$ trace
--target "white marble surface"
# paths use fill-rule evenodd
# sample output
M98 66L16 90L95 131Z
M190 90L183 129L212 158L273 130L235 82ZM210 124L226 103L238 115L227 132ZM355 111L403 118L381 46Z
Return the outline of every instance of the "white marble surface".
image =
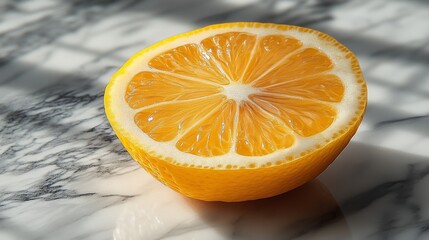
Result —
M105 0L55 1L8 0L0 2L0 240L73 239L177 239L397 239L429 239L429 1L422 0L368 1L327 0L283 1L230 0L220 1L176 0L117 1ZM335 162L314 182L284 195L260 201L230 204L202 202L185 198L158 183L141 169L124 150L109 127L103 112L103 90L111 74L133 53L166 37L209 24L228 21L256 21L292 24L314 28L332 35L354 51L360 60L368 85L369 97L367 114L361 127L351 143Z

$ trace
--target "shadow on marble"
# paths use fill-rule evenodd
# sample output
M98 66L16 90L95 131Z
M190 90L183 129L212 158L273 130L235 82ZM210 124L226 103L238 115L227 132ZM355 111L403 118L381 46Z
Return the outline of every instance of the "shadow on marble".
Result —
M429 182L429 158L404 152L375 146L363 143L351 142L334 163L318 178L325 184L337 201L356 239L427 239L429 235L429 196L427 189ZM381 135L377 141L383 141Z
M199 214L202 220L213 228L218 230L223 239L361 239L418 239L429 234L429 194L424 190L429 183L429 158L360 143L352 142L332 165L318 178L322 182L314 181L290 192L276 197L261 200L239 203L204 202L195 200L187 201ZM407 232L407 237L403 238L403 232Z
M235 203L215 202L207 202L189 199L188 202L208 226L219 231L223 239L305 239L313 237L320 239L330 238L331 239L349 239L351 234L341 211L336 201L325 186L319 180L315 180L296 189L284 194L270 198L258 200Z

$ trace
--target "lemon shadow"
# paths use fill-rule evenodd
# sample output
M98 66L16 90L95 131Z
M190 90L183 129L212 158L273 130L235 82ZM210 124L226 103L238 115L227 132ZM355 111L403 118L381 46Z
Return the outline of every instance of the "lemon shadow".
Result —
M206 224L215 229L222 235L222 239L306 239L316 237L316 239L351 239L351 234L341 211L336 201L326 187L317 179L287 193L265 199L251 201L230 203L222 202L208 202L191 199L187 199L187 203L195 210ZM170 232L170 236L163 237L170 237L175 234Z

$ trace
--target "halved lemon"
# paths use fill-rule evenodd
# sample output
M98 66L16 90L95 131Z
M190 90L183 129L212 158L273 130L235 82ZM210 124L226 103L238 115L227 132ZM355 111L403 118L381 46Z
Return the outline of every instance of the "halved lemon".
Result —
M310 29L286 25L240 22L214 25L172 37L149 47L136 54L114 75L105 91L105 108L108 119L117 136L134 159L153 176L171 188L187 196L201 200L240 201L270 197L293 189L315 178L332 162L347 144L356 131L362 119L366 106L366 85L357 60L353 53L330 36Z

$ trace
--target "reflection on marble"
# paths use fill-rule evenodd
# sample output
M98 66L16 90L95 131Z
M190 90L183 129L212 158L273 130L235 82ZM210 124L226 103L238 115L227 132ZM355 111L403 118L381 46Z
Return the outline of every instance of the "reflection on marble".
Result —
M429 31L426 25L429 18L429 2L420 0L376 1L363 0L328 1L236 0L208 1L186 0L127 0L123 1L101 0L78 1L28 0L8 0L0 2L0 239L150 239L367 239L429 239L429 107ZM368 83L369 95L368 110L362 125L354 139L333 165L312 183L286 194L270 199L235 204L202 202L185 198L158 183L142 170L124 150L108 125L103 112L103 92L110 75L133 53L166 37L209 24L228 21L258 21L294 24L318 29L332 35L354 51L359 58Z

